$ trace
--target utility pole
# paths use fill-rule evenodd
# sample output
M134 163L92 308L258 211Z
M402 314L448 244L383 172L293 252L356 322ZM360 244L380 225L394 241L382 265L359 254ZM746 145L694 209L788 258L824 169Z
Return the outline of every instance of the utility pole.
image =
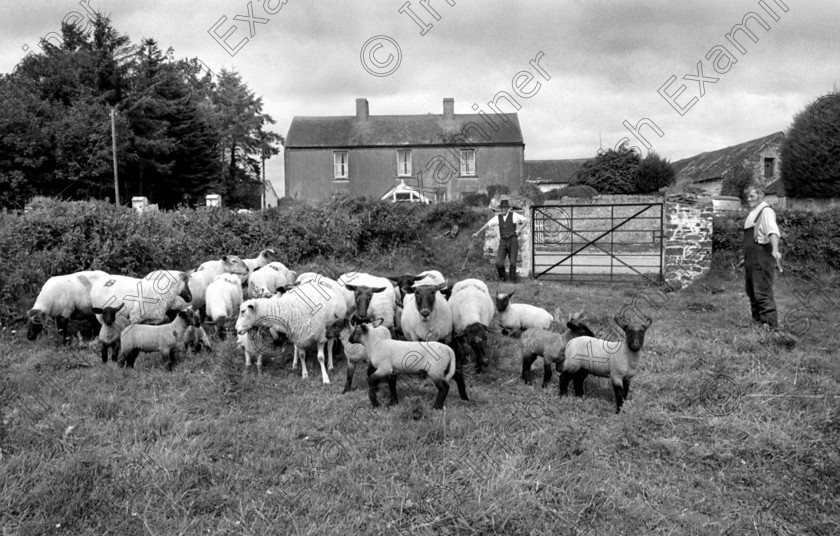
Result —
M115 205L119 206L120 202L118 179L118 173L116 140L115 121L116 109L112 108L110 115L111 119L112 141L113 168L114 176Z

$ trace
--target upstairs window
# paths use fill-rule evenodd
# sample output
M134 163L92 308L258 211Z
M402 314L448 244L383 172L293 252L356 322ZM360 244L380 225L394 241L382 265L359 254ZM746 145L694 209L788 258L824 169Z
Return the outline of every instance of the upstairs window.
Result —
M334 152L334 179L348 179L349 175L348 162L348 152Z
M767 179L772 179L774 175L774 171L775 159L773 158L764 158L764 177Z
M476 176L475 159L475 150L471 149L462 149L460 152L460 172L461 176Z
M398 168L397 175L400 177L409 177L412 175L411 152L410 150L398 150Z

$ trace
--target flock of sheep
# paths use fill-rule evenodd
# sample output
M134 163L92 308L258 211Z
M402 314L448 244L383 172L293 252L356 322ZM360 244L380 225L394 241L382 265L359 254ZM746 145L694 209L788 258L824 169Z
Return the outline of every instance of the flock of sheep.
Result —
M376 389L383 379L388 381L392 405L397 403L396 374L418 374L428 377L439 390L433 408L443 408L452 378L456 381L461 400L469 400L461 367L471 348L477 373L487 366L487 341L497 312L502 333L521 338L523 380L530 384L531 366L539 355L544 361L543 388L550 382L552 364L560 375L559 392L564 395L573 380L576 396L582 396L584 379L590 374L611 379L619 412L637 369L645 334L652 321L628 322L617 315L615 321L625 332L625 341L609 341L596 338L584 322L584 311L569 316L564 327L559 315L529 304L511 303L512 294L499 293L494 301L484 281L469 278L450 285L439 271L429 270L416 275L382 277L354 272L341 275L337 280L312 272L297 274L276 260L275 250L267 249L251 260L228 255L204 263L192 271L157 270L142 278L113 275L97 270L52 277L44 284L29 314L28 339L35 340L48 317L54 318L61 338L67 344L69 319L94 315L98 322L102 361L115 360L122 366L132 367L140 352L160 352L167 357L170 371L184 349L212 345L204 327L215 327L217 337L224 339L234 319L238 345L244 349L247 372L255 358L259 373L266 350L259 330L267 328L274 345L289 341L294 345L293 370L300 360L303 378L308 377L304 350L315 345L324 384L330 383L328 371L333 369L333 342L340 339L348 363L344 393L350 391L357 364L367 363L371 404L377 407Z

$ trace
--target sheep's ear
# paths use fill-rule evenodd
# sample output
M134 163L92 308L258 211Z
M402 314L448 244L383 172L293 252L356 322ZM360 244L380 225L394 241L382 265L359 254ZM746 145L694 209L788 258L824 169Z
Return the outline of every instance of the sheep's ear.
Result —
M515 292L515 290L513 290L508 294L507 295L508 299L509 298L513 296Z
M578 326L574 323L570 321L569 320L566 324L566 327L571 330L574 330L578 328Z
M94 314L103 314L104 312L101 308L95 307L94 307L91 309ZM33 310L28 313L30 313L30 317L32 316L31 314L34 310L33 308Z
M386 287L377 287L371 289L373 293L379 293L383 292L388 288Z
M646 317L646 319L644 323L643 322L643 327L645 330L649 328L652 324L653 320L652 317Z
M352 292L355 292L357 287L354 285L347 283L344 284L345 288Z
M444 283L441 283L435 287L437 291L442 291L447 288L447 284L445 281Z
M125 305L125 304L123 301L115 310L114 308L114 312L117 312L122 309Z
M223 255L221 259L222 261L226 262L228 261L228 257L227 255Z
M618 326L625 330L627 329L627 325L623 318L620 314L616 314L614 318L614 320Z
M376 327L381 326L384 321L384 319L382 318L376 318L371 324L371 326L375 328Z
M254 312L255 308L254 304L248 304L246 307Z

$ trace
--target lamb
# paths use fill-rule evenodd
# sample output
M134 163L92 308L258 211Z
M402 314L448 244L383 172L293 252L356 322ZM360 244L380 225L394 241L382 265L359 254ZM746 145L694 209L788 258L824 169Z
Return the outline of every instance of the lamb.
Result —
M93 284L110 276L107 272L97 270L95 271L82 271L71 274L51 277L44 284L39 293L33 306L27 313L28 320L27 337L30 341L35 340L41 332L46 321L47 317L54 318L60 338L64 344L70 344L70 338L67 332L68 325L71 318L82 318L93 315L90 292Z
M125 328L120 334L120 349L118 363L121 367L133 368L136 359L140 352L159 352L168 356L167 369L171 372L179 356L183 337L188 328L194 324L195 314L192 308L188 308L179 312L175 319L170 323L159 325L135 325Z
M188 327L183 338L184 350L193 350L193 353L198 353L203 349L212 350L212 345L206 332L201 324L200 315L195 314L193 324Z
M565 348L569 341L577 337L584 336L594 337L594 333L583 323L584 315L584 309L575 314L570 314L566 325L566 329L562 334L539 328L527 329L522 335L521 339L523 360L522 365L522 378L526 384L531 384L531 367L538 356L543 356L544 372L542 387L545 388L550 382L552 375L551 365L554 364L558 372L562 372L562 366L565 359ZM555 315L559 323L560 314L558 310Z
M355 315L356 321L371 321L376 318L383 318L383 325L393 333L394 328L395 302L395 293L393 287L388 279L361 273L354 273L341 275L337 282L344 287L343 294L348 302L352 304L350 308L355 308Z
M296 277L295 273L279 262L272 262L251 273L248 282L247 299L263 297L266 292L273 295L278 287L284 287L288 285L292 285L295 281Z
M466 279L455 284L452 288L452 293L448 302L452 313L454 339L459 359L463 352L463 345L468 343L474 353L476 361L476 372L481 372L486 363L487 349L487 332L493 318L495 308L488 287L484 282L477 279Z
M238 256L230 255L226 255L217 260L207 261L203 263L192 273L191 280L192 299L191 303L197 311L204 311L206 303L206 289L212 283L216 276L226 273L231 273L237 275L243 284L249 276L249 268Z
M225 273L216 277L206 290L206 309L207 315L216 326L218 335L223 341L226 337L228 319L234 316L243 300L241 283L237 274Z
M381 380L387 377L391 398L389 406L398 403L396 388L396 374L424 374L433 381L438 390L438 394L433 405L433 409L442 409L449 390L449 381L455 379L461 399L468 401L463 375L456 367L455 352L444 344L436 342L412 342L391 340L390 331L382 325L381 318L370 324L362 323L355 328L348 342L363 344L367 352L370 364L368 371L369 383L369 397L373 408L378 406L376 390Z
M623 404L629 393L631 379L635 376L639 362L640 352L644 342L645 333L652 323L652 319L647 316L643 322L628 323L618 314L613 318L626 334L623 342L608 341L588 336L572 339L566 344L564 365L560 378L560 396L567 394L568 384L573 378L576 397L582 397L584 380L590 373L596 376L610 378L613 385L616 401L616 413L620 412Z
M99 336L101 347L103 362L107 362L108 349L113 349L113 359L119 352L120 333L131 324L158 324L166 320L166 314L178 301L179 297L186 302L191 302L191 276L187 273L175 271L158 270L150 273L142 279L124 276L112 275L106 280L100 280L93 284L91 290L91 302L93 311L102 325Z
M355 374L356 366L360 363L368 361L368 357L364 345L356 343L351 343L349 339L354 329L350 322L352 316L350 317L337 320L327 326L327 338L339 338L342 343L347 361L347 365L346 382L342 394L349 392L352 386L352 381Z
M502 333L506 335L510 332L512 337L517 337L521 334L523 330L534 328L549 329L553 319L552 315L544 309L528 304L510 304L510 298L514 295L514 291L508 294L504 293L498 293L496 299L496 308L499 313L499 322L502 328Z
M330 381L324 362L324 346L327 342L326 333L326 324L344 316L333 315L329 308L323 305L313 312L311 306L300 296L302 292L294 289L278 297L251 299L242 303L236 325L237 334L244 335L251 329L264 325L271 326L284 335L295 345L297 351L313 344L317 344L318 358L322 373L322 382L329 385ZM308 378L305 362L302 358L302 378ZM343 304L344 300L335 300ZM340 295L336 291L335 298Z
M451 308L440 292L446 286L445 282L436 286L430 285L414 285L411 289L411 293L406 294L400 323L404 334L408 341L441 341L450 344L453 325Z

